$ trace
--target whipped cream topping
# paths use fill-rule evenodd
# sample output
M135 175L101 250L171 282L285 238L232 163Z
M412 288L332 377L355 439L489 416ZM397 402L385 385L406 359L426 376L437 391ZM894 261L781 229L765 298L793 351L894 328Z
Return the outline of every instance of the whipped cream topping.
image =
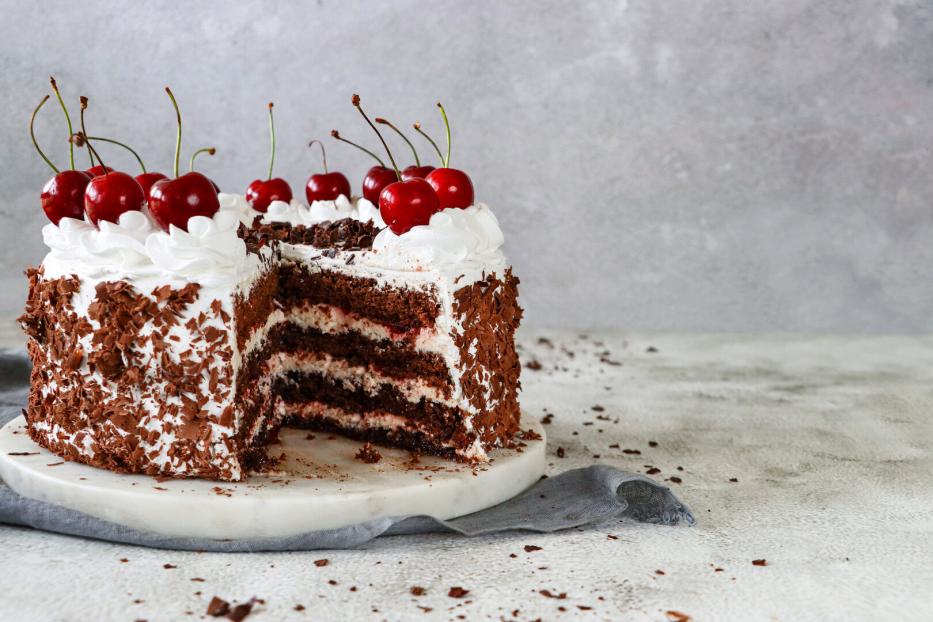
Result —
M62 218L58 225L48 224L43 229L43 239L50 249L43 263L47 278L75 274L93 279L155 277L171 280L201 283L208 286L236 284L256 266L258 258L247 254L245 244L237 233L240 222L239 215L232 210L220 210L211 218L197 216L190 219L187 232L172 225L166 233L143 212L130 210L121 215L117 223L99 221L99 228L84 220Z
M368 258L366 263L399 269L451 269L498 271L505 267L506 261L502 249L504 237L497 219L486 204L478 204L464 209L448 208L432 215L428 224L414 227L404 234L398 235L387 228L381 231L374 240L372 257Z
M342 194L335 201L315 201L309 207L293 199L289 204L282 201L273 201L263 218L262 223L281 222L286 222L292 225L298 225L309 226L328 221L332 222L348 218L364 222L372 221L377 226L381 228L385 226L377 207L364 198L360 197L350 199Z

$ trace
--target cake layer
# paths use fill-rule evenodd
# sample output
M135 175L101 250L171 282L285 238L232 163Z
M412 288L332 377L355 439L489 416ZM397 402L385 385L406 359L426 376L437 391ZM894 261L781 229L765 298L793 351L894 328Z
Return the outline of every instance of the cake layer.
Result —
M420 290L397 289L382 285L374 278L362 277L352 277L343 273L298 265L287 261L280 269L279 278L280 287L277 299L285 310L303 307L309 302L330 305L380 322L403 332L418 328L433 326L440 311L440 307L433 293Z
M395 342L387 340L373 340L353 330L331 334L309 326L301 326L288 321L276 325L270 329L268 339L273 345L273 350L296 355L309 352L324 354L344 361L350 366L368 368L374 372L387 377L405 380L419 379L426 385L434 388L445 398L450 397L453 389L449 368L442 356L431 352L418 352L404 342Z
M484 458L485 454L478 440L466 434L459 424L427 421L416 421L378 411L363 412L341 408L315 401L299 402L282 402L279 408L286 425L328 433L336 433L359 440L379 443L411 450L421 453L468 461Z

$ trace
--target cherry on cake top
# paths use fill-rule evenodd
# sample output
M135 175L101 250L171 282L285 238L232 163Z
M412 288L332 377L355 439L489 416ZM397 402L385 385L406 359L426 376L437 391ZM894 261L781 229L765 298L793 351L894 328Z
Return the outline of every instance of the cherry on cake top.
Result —
M336 130L331 130L331 136L335 139L355 147L374 158L378 164L369 169L362 182L362 193L364 198L374 205L378 205L379 196L382 190L388 185L398 180L396 174L393 169L385 167L383 160L370 150L356 143L345 138Z
M420 128L420 124L416 123L413 127L424 137L431 142L442 162L442 167L433 170L425 178L435 191L438 197L442 209L447 208L466 208L474 204L474 191L471 179L465 172L449 167L451 148L451 134L449 122L446 111L439 101L437 104L444 121L447 146L446 155L442 156L440 151L435 142L425 133Z
M428 224L432 215L441 209L437 194L426 180L416 177L404 179L386 142L377 128L362 109L359 95L353 94L352 103L377 135L389 158L396 176L396 181L387 185L380 193L378 205L382 219L391 230L398 235L404 234L415 226Z
M428 165L422 166L419 156L415 147L403 132L393 124L384 118L378 117L374 119L376 123L387 125L400 136L409 147L412 152L415 162L415 164L409 166L401 171L402 179L421 178L425 178L435 167Z
M167 178L163 173L148 171L144 162L137 151L121 141L101 136L89 136L85 127L84 114L88 104L88 97L80 96L81 131L72 137L71 142L77 146L83 146L91 142L102 142L117 145L130 152L139 164L142 173L135 175L135 179L140 185L146 198L152 185L158 180ZM95 164L94 152L88 144L88 155L92 166L84 172L94 177L105 174L115 170L100 163Z
M273 105L271 101L268 105L270 136L270 159L268 175L265 180L257 179L250 183L246 191L246 201L254 209L260 212L266 212L271 202L278 200L288 203L292 200L293 196L291 188L283 178L273 178L273 172L275 156L275 133L273 111Z
M40 203L44 212L51 222L57 225L62 218L66 217L79 219L83 217L84 207L84 194L91 177L82 171L75 170L73 166L73 146L71 152L72 168L63 171L59 170L42 150L37 141L34 130L35 120L38 113L51 96L46 94L34 110L30 119L29 129L32 142L39 155L53 171L54 175L44 186L40 195Z
M310 176L306 184L305 193L309 205L316 201L333 201L342 195L349 199L351 191L348 179L340 172L334 171L329 173L327 164L326 151L323 143L316 139L309 142L309 147L318 144L321 150L324 173L315 173Z
M148 203L150 213L163 230L168 231L171 225L187 231L188 220L195 216L212 217L220 208L216 189L212 181L202 174L193 170L179 176L179 164L182 135L182 118L177 102L170 88L164 87L176 114L177 128L173 175L172 179L162 179L155 182L150 189Z

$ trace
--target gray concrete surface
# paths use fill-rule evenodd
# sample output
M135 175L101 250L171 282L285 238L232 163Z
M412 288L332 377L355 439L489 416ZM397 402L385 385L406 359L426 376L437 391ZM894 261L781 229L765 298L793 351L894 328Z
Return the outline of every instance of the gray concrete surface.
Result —
M335 127L372 145L374 141L348 102L352 92L361 92L370 111L406 123L419 119L440 137L434 101L446 101L455 127L453 163L473 174L479 198L494 206L507 233L508 250L521 277L529 325L592 328L894 332L926 332L933 329L933 157L933 13L930 2L891 0L686 0L455 2L85 2L0 0L0 143L4 200L0 206L0 313L13 313L25 296L21 268L43 256L37 196L49 172L31 149L26 130L29 113L55 73L69 98L91 96L91 131L119 137L139 147L152 168L169 169L174 121L161 87L168 83L177 91L186 118L186 150L211 143L221 152L201 166L229 190L240 190L266 169L266 101L276 100L280 143L277 170L298 188L318 162L305 143ZM58 163L64 163L63 124L53 107L40 120L39 135ZM331 146L331 162L358 183L369 162L345 148ZM106 148L110 161L131 168L131 159Z
M538 360L542 369L523 371L522 407L534 417L554 416L548 426L548 474L599 462L646 473L674 488L699 519L696 527L664 527L612 520L595 527L546 535L518 533L468 539L447 535L381 538L357 550L292 553L216 554L146 549L0 526L0 574L16 584L0 596L0 620L179 620L200 618L214 595L239 603L256 596L267 601L248 622L349 620L376 621L516 620L676 622L679 611L695 622L932 620L933 497L930 492L933 392L933 338L863 336L810 338L739 335L604 333L581 338L570 332L527 332L521 340L523 361ZM462 600L447 596L454 585L471 591ZM426 588L424 597L411 595L413 585ZM566 595L565 599L547 598L540 590Z

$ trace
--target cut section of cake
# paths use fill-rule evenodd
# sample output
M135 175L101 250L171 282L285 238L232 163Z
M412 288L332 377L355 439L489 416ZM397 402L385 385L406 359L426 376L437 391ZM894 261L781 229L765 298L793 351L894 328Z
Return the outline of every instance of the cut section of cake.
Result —
M316 202L310 205L274 203L265 215L257 218L248 238L255 244L277 241L280 259L277 321L269 331L270 369L285 424L337 431L353 437L466 460L485 460L488 449L507 444L519 426L518 388L520 367L512 338L522 315L517 300L517 282L501 253L502 233L493 213L484 205L435 213L429 223L398 236L383 225L378 211L364 198L352 203L342 197L333 202Z

